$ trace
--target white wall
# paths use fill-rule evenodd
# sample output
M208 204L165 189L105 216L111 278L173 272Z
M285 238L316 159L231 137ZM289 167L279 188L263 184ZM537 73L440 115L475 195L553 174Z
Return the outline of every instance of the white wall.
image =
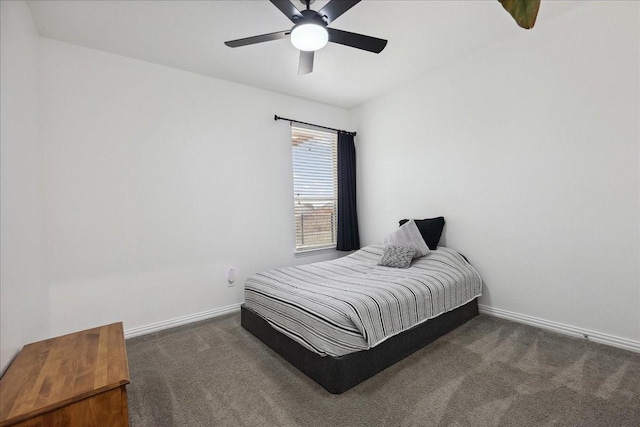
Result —
M379 242L404 217L446 216L446 244L463 252L479 270L486 283L481 303L488 306L640 342L639 210L640 184L639 6L638 2L587 2L558 17L546 19L544 2L535 28L529 32L513 27L513 36L354 110L354 128L358 131L359 211L363 243Z
M43 246L44 232L42 192L42 147L38 117L37 69L38 65L38 35L26 3L1 1L0 9L0 200L0 373L4 371L23 345L46 337L49 332L49 298L44 269Z
M262 269L332 258L332 253L306 258L293 257L289 126L272 120L273 113L358 131L360 222L363 243L377 243L404 216L423 217L442 214L447 217L446 243L466 254L486 279L482 304L635 340L640 339L640 226L639 9L637 3L590 2L554 19L545 20L544 6L534 31L513 30L513 38L424 77L354 111L352 124L348 111L37 37L29 12L23 2L2 2L1 119L1 371L22 345L46 337L122 319L130 329L240 303L244 277ZM225 271L231 265L239 272L235 287L226 287Z
M41 106L45 167L45 188L48 271L50 279L52 334L58 334L122 319L127 330L243 302L243 285L245 276L264 269L336 257L335 252L313 257L294 258L294 240L290 130L288 123L273 121L274 114L341 128L349 127L349 111L47 39L41 39ZM235 287L227 287L226 270L235 266L237 278Z

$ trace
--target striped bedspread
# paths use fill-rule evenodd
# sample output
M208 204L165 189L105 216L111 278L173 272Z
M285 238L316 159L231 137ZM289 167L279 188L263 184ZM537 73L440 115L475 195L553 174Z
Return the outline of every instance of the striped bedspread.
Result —
M321 355L339 356L373 347L388 338L424 321L454 309L481 295L482 281L475 269L465 261L463 257L452 249L441 247L425 256L414 260L409 268L405 269L377 266L383 252L381 245L371 245L340 259L261 272L248 278L245 285L245 306L260 315L276 329L313 351Z

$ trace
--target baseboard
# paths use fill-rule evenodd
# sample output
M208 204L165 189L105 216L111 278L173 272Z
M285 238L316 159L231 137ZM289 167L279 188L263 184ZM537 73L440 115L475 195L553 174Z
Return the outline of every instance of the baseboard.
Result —
M125 339L147 334L187 324L220 316L236 312L238 312L242 303L239 303L185 316L155 323L139 327L124 330Z
M628 339L576 327L531 316L508 311L480 304L478 305L480 313L505 319L553 331L562 334L586 339L595 342L635 352L640 353L640 342ZM242 303L238 303L227 306L143 326L129 329L124 331L125 338L130 338L155 332L191 323L233 313L239 311Z
M628 339L576 327L556 322L546 320L530 316L491 307L485 305L479 304L479 309L480 313L505 319L553 331L562 334L582 338L591 341L631 351L640 353L640 342Z

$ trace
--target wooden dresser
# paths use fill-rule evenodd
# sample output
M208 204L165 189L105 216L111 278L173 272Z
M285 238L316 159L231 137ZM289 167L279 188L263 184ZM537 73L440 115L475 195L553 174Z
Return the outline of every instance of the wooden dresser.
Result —
M130 381L122 323L108 325L25 345L0 380L0 427L11 426L67 426L71 427L98 426L102 427L119 426L128 426L126 386Z

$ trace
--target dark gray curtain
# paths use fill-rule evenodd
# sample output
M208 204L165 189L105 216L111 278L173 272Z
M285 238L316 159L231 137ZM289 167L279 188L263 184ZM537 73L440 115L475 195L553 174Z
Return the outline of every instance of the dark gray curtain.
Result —
M338 132L338 156L337 160L338 190L337 238L337 250L344 251L352 251L360 248L356 202L356 164L354 136L346 132Z

